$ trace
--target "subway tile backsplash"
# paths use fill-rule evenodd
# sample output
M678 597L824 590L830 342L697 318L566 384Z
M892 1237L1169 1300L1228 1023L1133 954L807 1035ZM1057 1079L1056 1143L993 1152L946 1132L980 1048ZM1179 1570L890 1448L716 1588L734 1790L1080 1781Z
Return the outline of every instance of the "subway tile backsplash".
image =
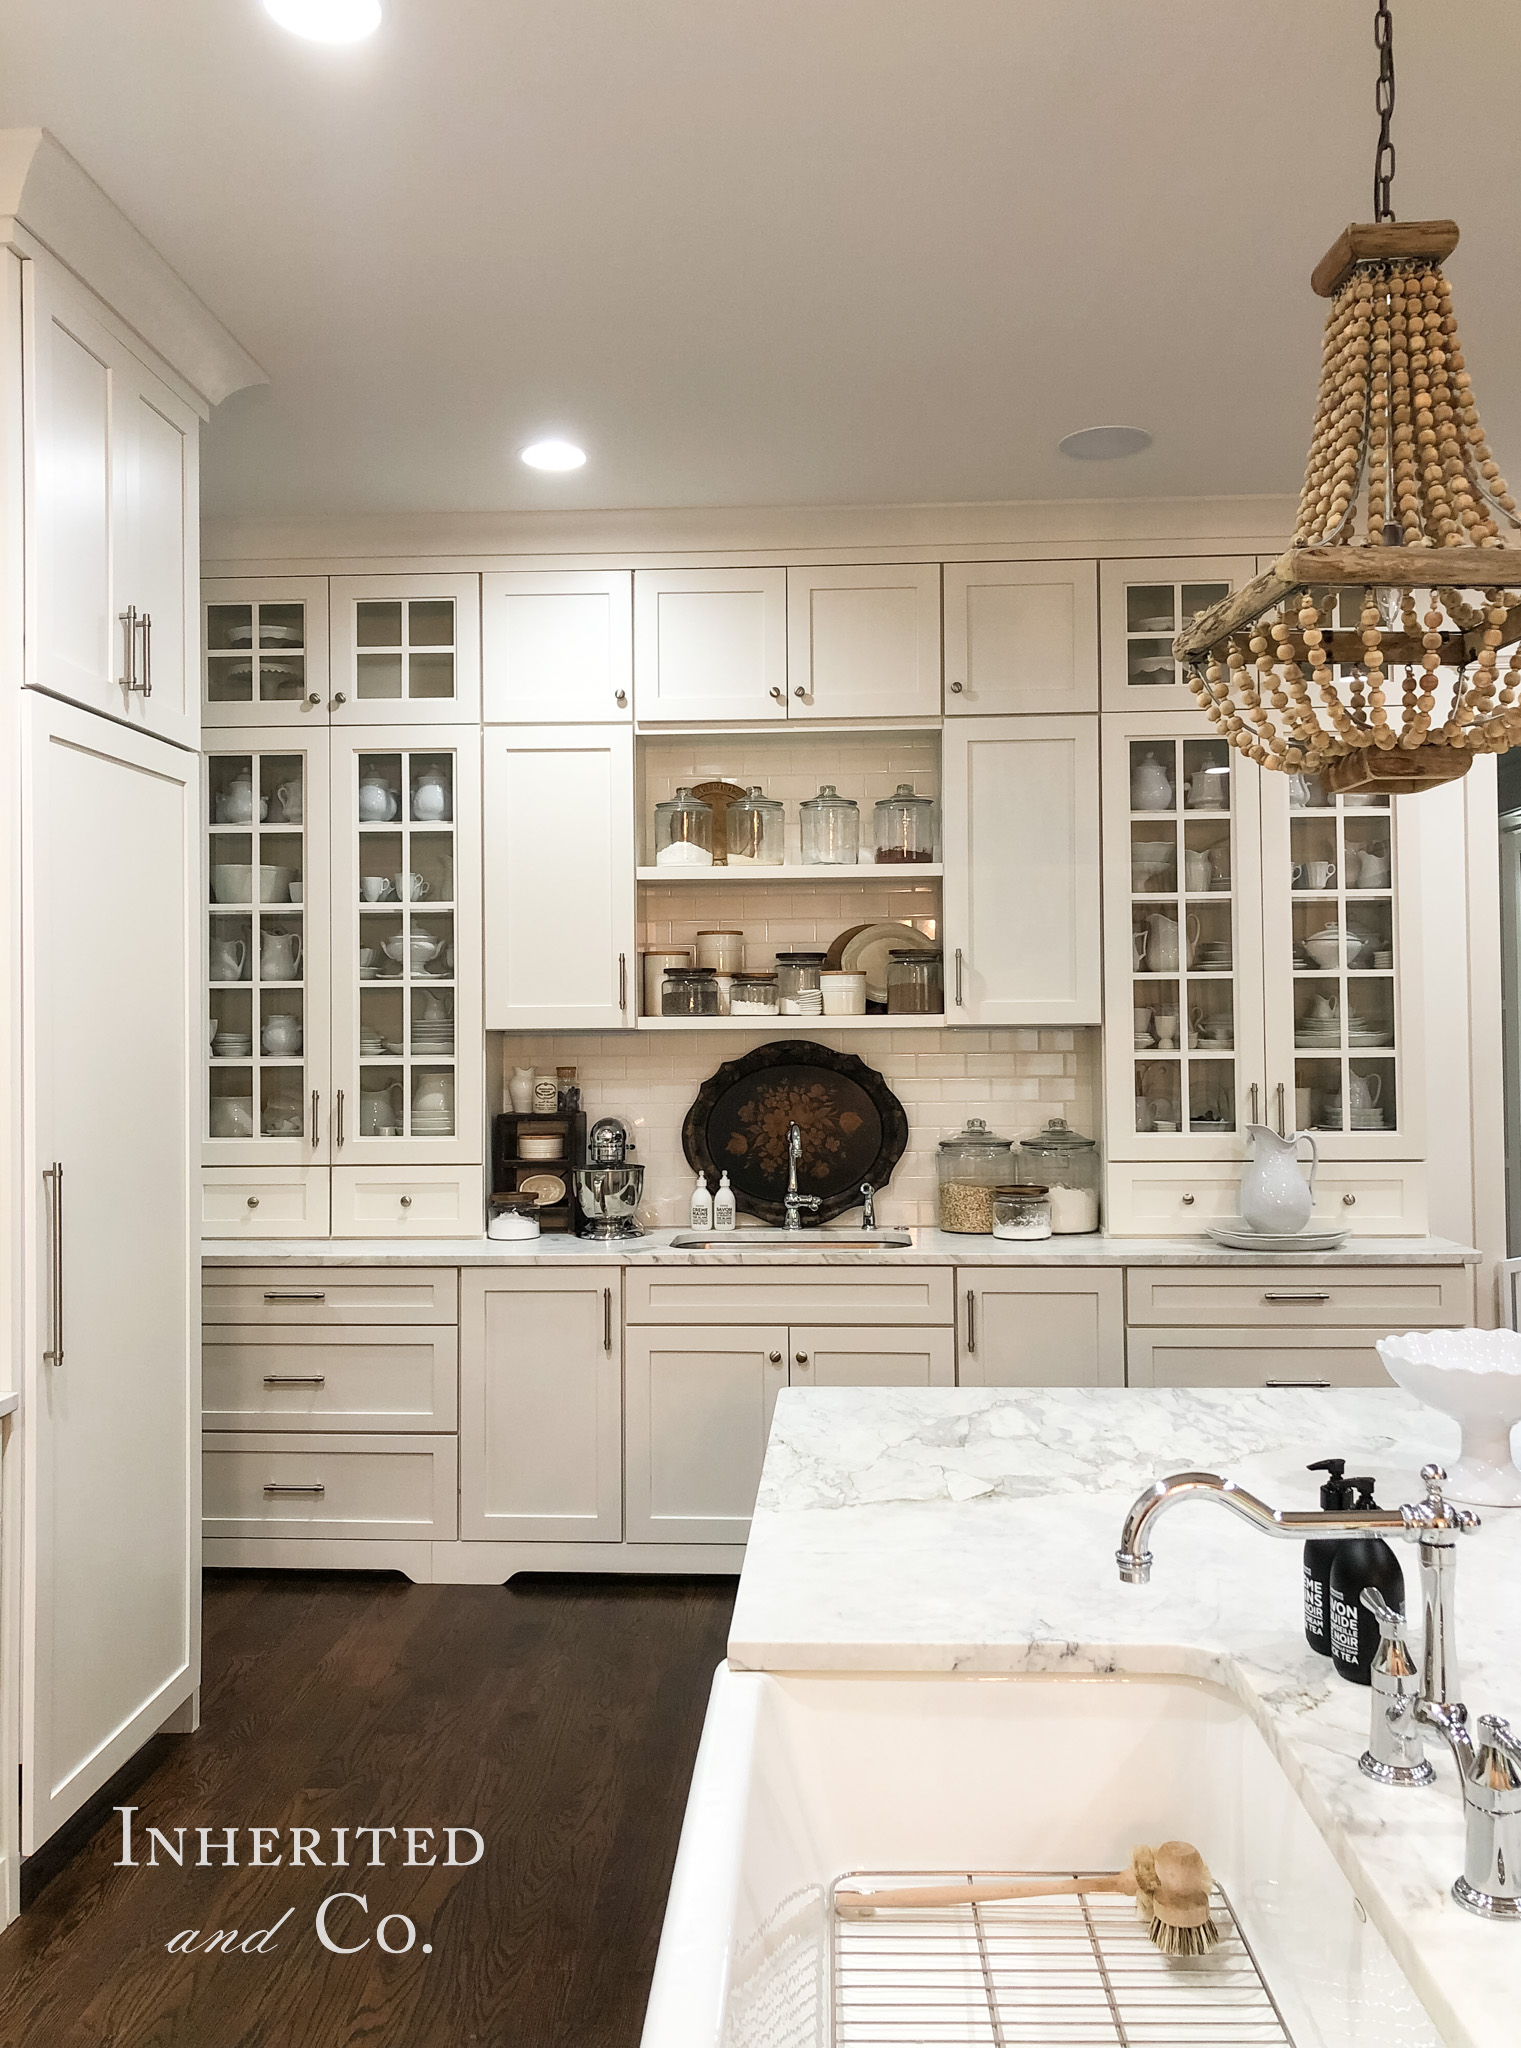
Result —
M682 1122L701 1085L719 1065L781 1036L804 1037L857 1056L881 1074L905 1106L910 1126L909 1147L877 1205L882 1222L926 1226L935 1223L936 1146L974 1115L1009 1137L1030 1136L1055 1115L1094 1137L1100 1034L1092 1030L978 1029L852 1031L769 1027L752 1032L491 1034L488 1072L497 1084L496 1109L506 1106L507 1079L517 1065L552 1073L558 1065L575 1066L589 1120L606 1113L620 1114L635 1133L636 1157L646 1165L644 1221L652 1227L685 1225L693 1177L681 1149Z

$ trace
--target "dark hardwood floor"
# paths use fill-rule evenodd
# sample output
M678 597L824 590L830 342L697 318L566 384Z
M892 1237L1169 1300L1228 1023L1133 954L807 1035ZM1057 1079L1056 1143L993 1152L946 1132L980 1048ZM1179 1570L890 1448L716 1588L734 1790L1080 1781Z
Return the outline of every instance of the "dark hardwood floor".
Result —
M134 1807L134 1868L119 1868L121 1819L109 1810L66 1859L67 1842L26 1866L27 1910L0 1938L0 2044L45 2048L614 2048L637 2048L668 1883L713 1668L723 1654L735 1582L709 1579L518 1579L504 1588L425 1587L358 1575L211 1573L206 1580L202 1729L191 1737L158 1739L107 1795ZM476 1828L486 1853L471 1867L405 1868L406 1828ZM332 1865L335 1828L347 1828L347 1868L291 1866L291 1828L321 1829L316 1852ZM146 1865L148 1827L185 1832L185 1867ZM410 1953L384 1954L372 1937L386 1914L407 1914L418 1929ZM213 1829L212 1850L236 1826L238 1868L195 1867L198 1828ZM341 1891L365 1895L368 1917L352 1901L332 1908L330 1934L359 1954L330 1954L314 1927L323 1899ZM252 1827L281 1830L262 1850L281 1867L250 1868ZM382 1868L370 1868L371 1827L398 1829ZM203 1953L171 1953L165 1945L184 1930L200 1930ZM293 1909L262 1955L240 1945ZM238 1929L238 1950L203 1952L213 1932ZM385 1936L400 1947L406 1929L392 1921Z

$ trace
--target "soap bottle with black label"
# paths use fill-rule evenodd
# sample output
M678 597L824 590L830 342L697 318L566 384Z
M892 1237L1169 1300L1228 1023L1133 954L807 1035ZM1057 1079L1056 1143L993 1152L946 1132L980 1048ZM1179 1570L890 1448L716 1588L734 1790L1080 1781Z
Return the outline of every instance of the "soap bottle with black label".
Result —
M1306 1542L1303 1555L1304 1632L1310 1646L1320 1654L1329 1657L1332 1653L1330 1629L1330 1572L1342 1542L1332 1539L1313 1539ZM1320 1507L1326 1510L1344 1509L1351 1504L1354 1494L1343 1479L1346 1460L1338 1458L1329 1458L1308 1466L1307 1470L1329 1474L1320 1489Z
M1372 1665L1381 1638L1377 1620L1361 1604L1361 1592L1374 1586L1397 1613L1405 1612L1405 1590L1402 1566L1390 1546L1375 1535L1336 1542L1329 1583L1331 1652L1337 1673L1354 1684L1371 1685ZM1343 1482L1347 1490L1355 1492L1355 1506L1360 1509L1376 1509L1373 1478L1355 1478Z

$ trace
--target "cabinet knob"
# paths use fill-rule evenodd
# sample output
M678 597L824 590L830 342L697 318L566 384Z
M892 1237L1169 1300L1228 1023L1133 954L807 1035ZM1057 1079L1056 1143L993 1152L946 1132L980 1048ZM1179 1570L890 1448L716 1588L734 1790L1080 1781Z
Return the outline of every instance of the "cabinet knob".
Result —
M308 694L306 701L308 705L313 708L321 704L320 692L312 692Z
M620 708L627 706L627 693L625 689L620 688L615 691L615 701Z
M345 693L340 691L334 694L330 702L331 708L336 708L341 706L347 701Z
M1342 1198L1343 1205L1348 1207L1355 1206L1356 1200L1355 1194L1351 1193L1345 1193Z
M779 686L772 686L769 693L772 699L780 702L784 701L785 693L783 689Z
M963 692L963 683L958 680L953 680L950 684L951 691L958 694Z
M794 1362L801 1367L806 1367L808 1364L808 1355L804 1352L796 1352Z
M793 693L796 698L800 699L804 699L807 693L803 686L796 686Z
M1190 1192L1185 1192L1181 1198L1182 1206L1192 1206L1195 1201L1195 1196Z
M256 1209L259 1205L259 1197L251 1195L247 1197L247 1207L251 1210Z
M769 1362L774 1365L780 1365L783 1361L783 1355L781 1351L777 1350L773 1350L768 1353Z
M412 1205L412 1196L403 1194L400 1198L400 1206L404 1209L409 1209Z

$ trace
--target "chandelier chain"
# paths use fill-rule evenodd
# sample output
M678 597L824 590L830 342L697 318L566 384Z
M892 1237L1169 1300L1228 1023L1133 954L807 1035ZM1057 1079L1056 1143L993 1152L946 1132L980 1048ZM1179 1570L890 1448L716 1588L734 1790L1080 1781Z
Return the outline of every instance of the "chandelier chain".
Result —
M1374 218L1376 222L1393 221L1392 186L1397 156L1390 136L1395 99L1392 16L1388 0L1375 0L1374 42L1379 54L1379 69L1375 92L1375 107L1379 117L1379 133L1374 172Z

